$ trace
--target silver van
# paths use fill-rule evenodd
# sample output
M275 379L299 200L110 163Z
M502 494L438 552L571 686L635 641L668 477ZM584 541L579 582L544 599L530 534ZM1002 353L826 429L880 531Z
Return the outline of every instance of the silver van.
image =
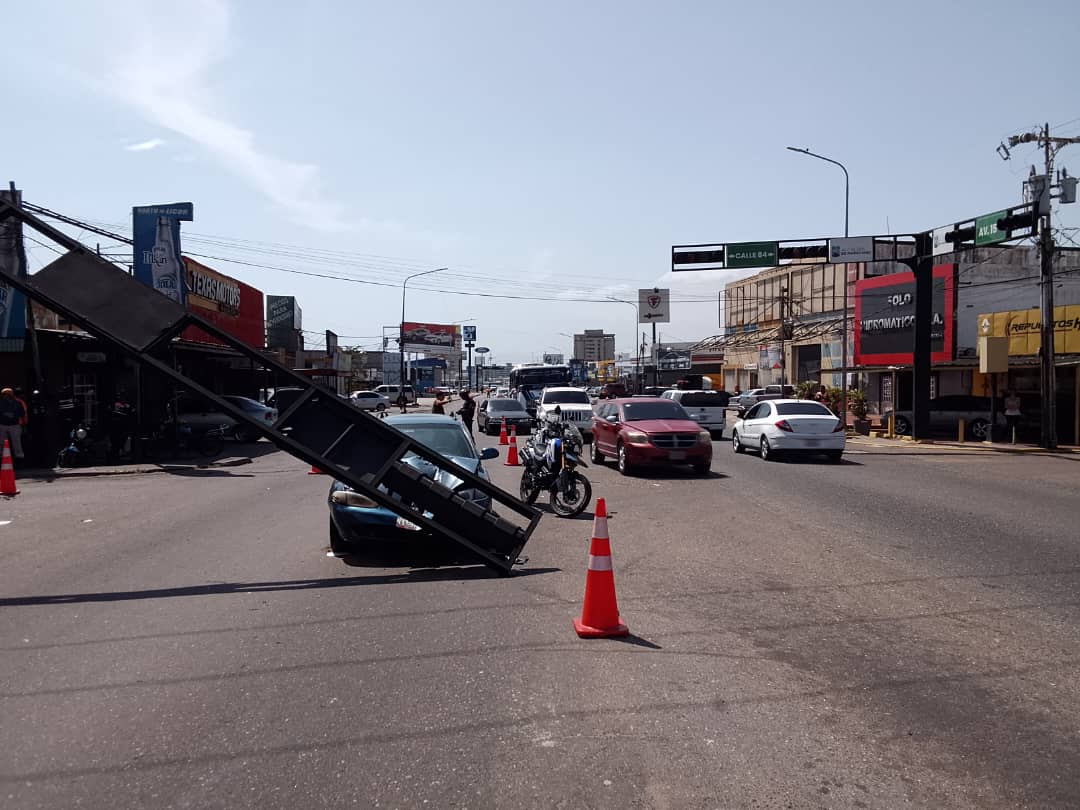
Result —
M717 433L722 437L726 419L726 407L731 396L725 392L709 390L682 390L670 389L664 391L661 396L679 403L689 415L695 421L702 427L713 433Z
M388 398L392 404L397 404L400 392L399 385L382 385L375 387L374 391ZM416 395L413 386L405 385L405 396L408 403L416 403Z

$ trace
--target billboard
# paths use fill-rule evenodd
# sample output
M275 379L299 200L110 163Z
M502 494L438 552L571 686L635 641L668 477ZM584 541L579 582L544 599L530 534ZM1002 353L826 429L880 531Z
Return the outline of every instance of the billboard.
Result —
M185 304L188 311L209 321L219 328L254 348L264 348L263 292L214 270L188 257L183 257ZM189 327L180 336L186 340L223 345L221 341L194 327Z
M564 365L564 355L561 353L543 353L543 363L550 365Z
M1040 307L1026 309L983 313L978 316L978 336L1008 338L1008 356L1038 355L1041 344L1042 317ZM1060 354L1080 354L1080 305L1065 305L1054 307L1054 350Z
M180 304L184 304L184 269L181 261L180 222L193 220L193 204L189 202L150 206L133 207L134 276L140 281Z
M266 299L266 317L267 347L273 349L283 349L294 353L298 348L298 333L302 328L302 312L294 297L290 296L268 295Z
M915 277L911 271L859 280L855 285L854 365L909 365L913 362L915 307ZM954 357L955 323L956 264L934 266L933 275L931 349L933 362L950 362Z
M402 329L404 340L404 350L409 351L423 352L429 354L450 354L456 347L457 329L455 325L408 322L403 322Z
M474 343L477 338L477 327L474 325L462 325L462 331L463 341L466 343Z
M571 379L574 384L583 385L587 382L588 375L585 361L580 359L570 359L569 364L571 375Z

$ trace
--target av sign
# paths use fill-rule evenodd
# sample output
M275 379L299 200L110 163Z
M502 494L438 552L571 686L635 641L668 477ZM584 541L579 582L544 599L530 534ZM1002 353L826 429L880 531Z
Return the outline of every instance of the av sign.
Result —
M855 306L854 361L856 365L912 365L915 328L915 273L903 272L861 280L855 284ZM931 362L951 362L954 353L956 282L956 264L934 266L931 341Z
M639 302L638 306L639 318L639 323L670 323L670 289L647 288L639 290Z
M976 247L998 243L1008 239L1008 232L998 228L998 221L1006 217L1007 211L999 211L976 218L975 223L976 232L975 241Z

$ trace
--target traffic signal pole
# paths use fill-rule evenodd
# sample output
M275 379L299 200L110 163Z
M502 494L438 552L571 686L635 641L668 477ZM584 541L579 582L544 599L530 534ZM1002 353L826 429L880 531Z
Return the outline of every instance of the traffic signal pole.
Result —
M915 234L915 253L912 264L915 277L915 311L913 361L913 403L912 436L916 439L926 439L929 434L929 426L931 375L931 339L933 312L933 270L932 237L930 232Z

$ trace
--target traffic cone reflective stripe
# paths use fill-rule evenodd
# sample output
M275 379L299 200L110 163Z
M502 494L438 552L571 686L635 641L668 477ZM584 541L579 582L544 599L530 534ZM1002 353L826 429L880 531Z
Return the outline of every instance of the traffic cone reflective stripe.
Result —
M17 495L19 491L16 486L13 460L10 449L9 440L5 437L3 445L2 456L0 456L0 495L10 496Z
M629 628L622 622L618 609L614 583L613 570L607 524L606 503L603 498L597 499L594 517L594 527L589 556L582 613L580 618L573 621L574 627L579 637L586 638L618 637L629 635Z
M509 444L505 417L502 417L501 422L499 441L499 445L507 445Z
M504 462L504 466L520 466L516 436L516 427L512 427L509 442L509 447L506 461Z

